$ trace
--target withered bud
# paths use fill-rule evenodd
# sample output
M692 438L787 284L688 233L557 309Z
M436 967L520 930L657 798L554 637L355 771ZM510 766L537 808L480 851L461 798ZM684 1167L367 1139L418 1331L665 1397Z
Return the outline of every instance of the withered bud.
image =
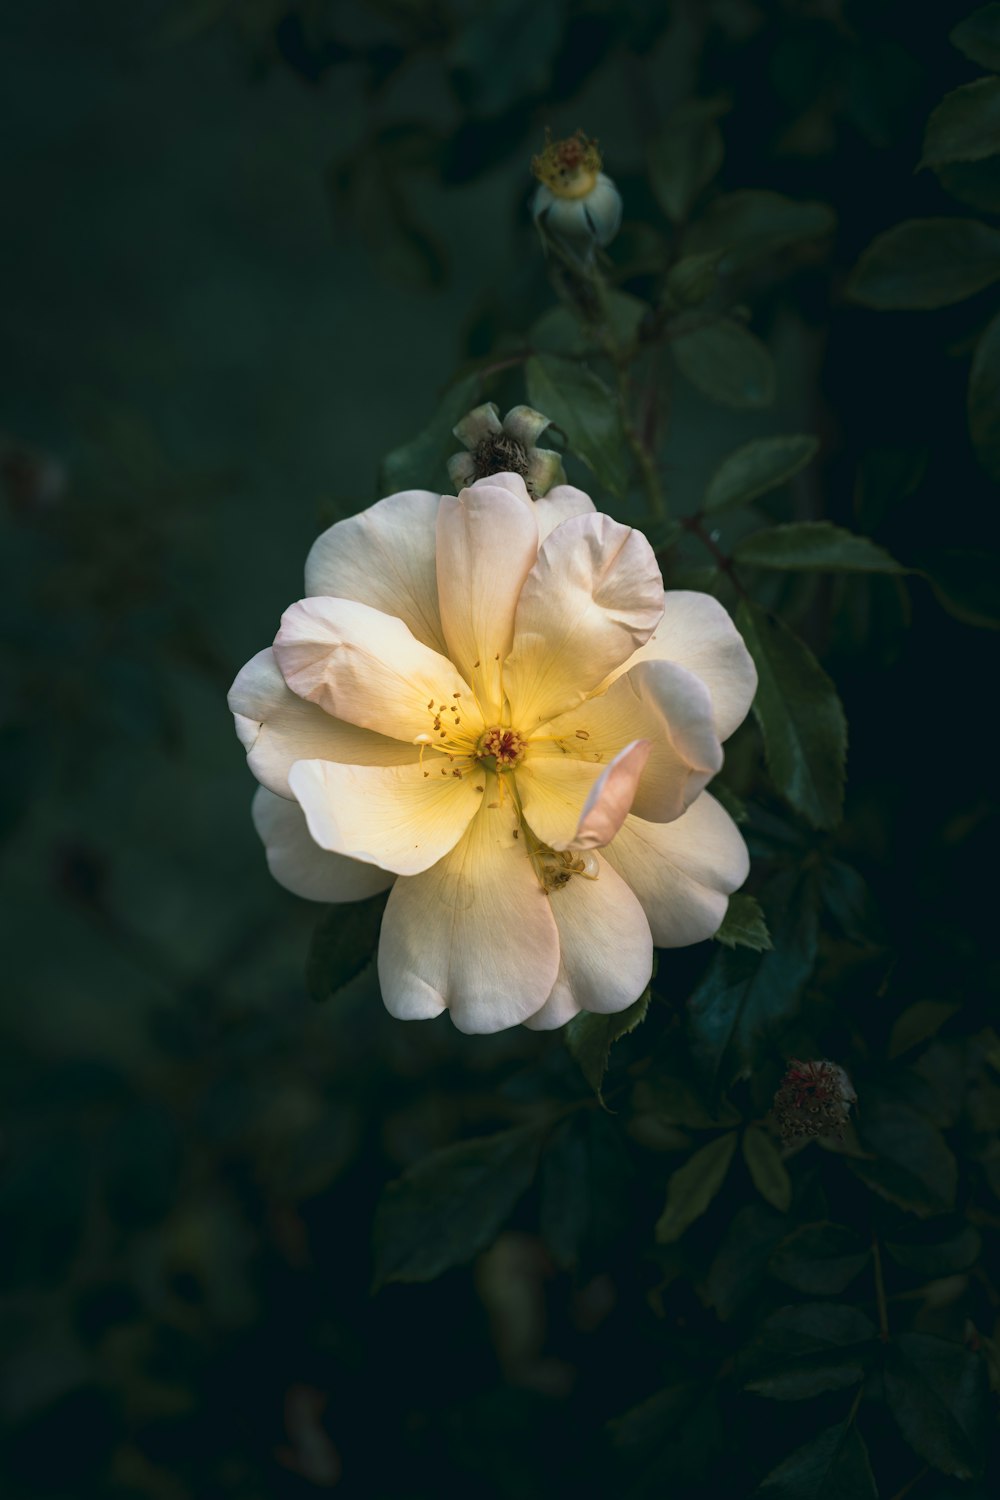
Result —
M774 1099L773 1115L785 1144L822 1136L841 1137L848 1122L851 1108L858 1100L848 1075L842 1067L828 1060L806 1061L791 1059Z

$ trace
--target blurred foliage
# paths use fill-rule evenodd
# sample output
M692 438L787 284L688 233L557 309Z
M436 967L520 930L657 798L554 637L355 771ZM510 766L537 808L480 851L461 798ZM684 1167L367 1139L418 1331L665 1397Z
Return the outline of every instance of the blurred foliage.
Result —
M15 223L0 250L7 276L0 742L6 996L0 1185L5 1496L294 1499L324 1489L365 1497L602 1495L974 1499L996 1492L1000 1074L992 853L997 830L985 688L995 677L997 479L1000 474L1000 136L996 133L1000 7L748 0L464 3L460 0L183 0L80 10L66 0L2 22ZM570 477L616 515L649 528L670 586L712 590L736 615L762 676L755 715L730 742L718 792L751 843L754 873L715 943L662 955L649 994L621 1018L582 1017L562 1035L458 1036L446 1021L404 1026L384 1016L370 962L382 900L323 914L302 969L315 914L270 884L254 838L223 690L297 589L296 568L315 529L394 486L444 484L453 421L481 399L534 402L561 427ZM527 161L546 127L597 133L627 212L598 282L542 256L527 210ZM830 1059L847 1070L858 1102L844 1131L783 1140L771 1104L790 1059Z

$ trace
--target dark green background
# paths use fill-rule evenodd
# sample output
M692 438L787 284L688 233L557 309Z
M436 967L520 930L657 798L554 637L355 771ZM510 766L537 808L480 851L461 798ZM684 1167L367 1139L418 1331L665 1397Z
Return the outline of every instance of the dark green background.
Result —
M796 512L863 528L908 564L996 543L996 489L977 466L964 427L969 340L994 307L990 291L943 313L877 314L844 302L845 277L872 236L902 218L956 212L931 173L914 174L924 120L941 93L976 74L946 39L965 6L888 3L523 4L47 3L0 12L3 299L0 728L5 1113L0 1178L5 1495L296 1498L332 1482L345 1497L524 1496L622 1492L602 1426L663 1384L664 1368L716 1339L715 1321L683 1277L665 1322L646 1295L662 1276L649 1252L666 1173L629 1141L636 1178L575 1275L556 1271L537 1238L537 1204L528 1198L498 1256L425 1287L390 1287L369 1300L371 1215L383 1182L436 1146L512 1122L521 1095L573 1088L559 1037L461 1038L442 1022L405 1026L384 1016L370 970L326 1007L307 1000L301 974L314 912L270 883L248 816L251 788L223 697L240 664L270 640L318 527L373 501L380 458L420 429L459 362L522 332L546 303L544 267L528 214L529 160L547 126L597 134L632 219L661 222L644 178L644 142L668 106L694 93L730 95L721 183L829 201L840 219L834 243L796 260L781 283L760 279L753 323L778 358L779 399L766 414L726 414L679 386L664 463L670 502L687 511L721 454L766 432L815 431L823 445ZM955 618L916 577L908 625L892 584L822 594L811 615L812 639L842 691L851 727L848 821L836 845L869 879L888 956L861 974L852 1024L877 1052L893 1019L914 999L962 1001L970 1033L984 1023L995 973L994 637ZM718 1450L717 1491L742 1496L799 1440L792 1410L741 1398ZM710 956L709 946L660 961L665 993L680 1002ZM889 449L924 476L908 494L868 482ZM889 1435L881 1459L888 1498L920 1468ZM932 1473L917 1500L952 1492ZM714 1255L727 1225L715 1220L703 1244ZM524 399L516 374L496 396Z

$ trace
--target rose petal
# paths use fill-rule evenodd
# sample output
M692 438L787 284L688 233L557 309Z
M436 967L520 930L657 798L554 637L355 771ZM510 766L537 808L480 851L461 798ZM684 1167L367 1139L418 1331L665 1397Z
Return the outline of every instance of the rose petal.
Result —
M529 759L517 770L517 788L525 818L538 840L556 850L598 848L615 836L629 810L650 752L650 741L641 740L628 744L606 765L587 763L570 758L542 757Z
M253 657L238 674L227 699L236 720L237 732L246 749L248 766L260 782L281 797L289 798L288 771L295 760L318 759L357 764L400 764L414 761L418 755L417 747L334 718L316 705L305 701L288 688L279 670L273 651L269 648Z
M438 493L413 489L391 495L357 515L333 525L314 542L306 561L305 586L306 596L330 596L354 600L405 622L417 640L439 652L444 650L437 599L435 549Z
M253 823L265 847L268 866L273 878L294 894L308 900L332 903L357 901L389 888L395 878L391 873L321 849L310 836L303 811L297 803L276 795L261 786L256 791L252 805Z
M662 582L651 547L641 534L599 513L579 515L563 522L546 538L522 589L515 618L514 647L504 669L505 685L517 726L525 732L578 704L649 637L662 615Z
M670 660L692 672L706 684L712 699L717 732L720 740L725 741L743 721L750 708L757 687L757 674L751 657L729 614L715 598L705 593L678 590L665 593L663 618L651 637L611 678L632 670L639 661Z
M425 766L351 766L317 760L296 762L289 772L289 785L303 809L312 838L322 848L407 876L421 872L442 858L459 841L482 802L484 782L477 775L453 776L449 761L427 755Z
M633 889L647 916L657 947L680 947L713 937L725 916L729 895L743 884L749 869L749 855L738 828L718 802L708 793L702 793L680 818L667 824L649 822L629 815L612 843L602 853Z
M522 480L518 476L503 475L504 484L481 480L456 497L442 496L437 521L437 571L442 626L450 658L471 685L486 722L497 719L501 711L501 664L512 645L515 608L524 582L538 554L538 531L534 510Z
M296 694L338 718L412 744L418 735L442 736L433 724L443 705L445 711L440 729L452 737L455 716L450 707L457 704L461 727L474 740L483 729L467 683L455 670L450 661L416 640L404 623L354 601L322 597L302 600L285 611L273 651L285 681Z
M396 882L384 917L379 952L379 975L386 1006L393 1015L406 1016L447 1006L458 1029L470 1033L495 1032L518 1024L539 1009L554 985L559 963L558 933L549 900L539 884L521 839L514 839L509 805L504 809L482 809L457 847L422 875ZM495 779L491 777L486 800L497 801Z
M567 520L580 515L593 514L596 508L587 493L565 483L554 486L536 502L536 513L541 541L545 540L555 528Z

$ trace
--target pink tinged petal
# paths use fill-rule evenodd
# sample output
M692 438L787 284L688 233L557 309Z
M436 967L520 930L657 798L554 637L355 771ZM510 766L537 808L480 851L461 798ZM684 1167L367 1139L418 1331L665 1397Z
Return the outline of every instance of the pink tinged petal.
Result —
M707 594L689 591L671 591L664 595L664 615L653 635L619 671L630 671L638 661L671 660L698 676L706 685L711 695L717 732L720 740L725 741L745 719L757 687L757 673L743 640L726 610L715 598Z
M253 823L264 845L269 869L274 879L294 894L308 900L333 903L357 901L388 889L395 878L391 873L321 849L310 836L303 811L297 803L276 795L261 786L257 790L252 803Z
M404 621L418 641L438 651L445 651L437 599L435 548L439 494L415 489L391 495L358 515L333 525L315 541L306 559L305 588L307 596L330 596L354 600Z
M312 838L322 848L404 875L415 875L437 862L456 845L484 799L483 783L478 775L453 776L454 766L444 757L427 755L424 766L350 766L318 760L296 762L289 774L289 784L304 812Z
M450 658L469 681L487 719L498 716L501 708L501 664L511 648L517 599L538 552L538 529L532 504L520 476L502 475L479 481L456 497L441 497L437 526L437 572L442 624Z
M606 1014L621 1011L638 999L649 983L652 970L653 943L648 921L639 900L619 874L598 854L596 880L576 875L550 898L559 933L561 964L554 995L549 997L555 1007L565 1012L567 991L580 1010Z
M543 544L522 589L515 619L514 646L504 670L505 687L519 728L525 732L578 704L653 633L663 609L662 580L651 548L644 536L600 513L574 516L554 529Z
M437 708L459 703L461 723L473 733L480 725L468 685L446 658L418 641L403 622L358 602L320 597L301 600L286 611L273 649L280 669L292 692L338 718L411 744L418 735L433 733L433 721ZM444 717L450 730L455 718L450 711Z
M517 770L517 788L526 821L539 839L554 850L598 848L613 837L627 815L651 748L648 741L637 741L627 745L607 764L588 763L570 758L540 757L528 760Z
M556 981L544 1005L533 1015L527 1018L523 1023L526 1028L537 1031L549 1031L561 1028L581 1012L581 1007L577 1002L572 992L564 966L561 961Z
M551 906L525 853L523 838L514 839L510 805L500 809L483 808L455 849L424 874L397 881L384 916L379 952L379 974L385 1005L394 1016L430 1015L447 1006L457 1027L467 1033L496 1032L521 1023L540 1008L553 987L559 967L559 940ZM491 776L487 799L495 801L496 783Z
M582 491L567 483L552 488L536 502L536 513L540 537L543 542L554 529L568 519L596 512L593 501Z
M288 689L270 647L254 656L239 673L229 693L229 705L234 714L238 736L246 749L249 768L262 784L282 797L291 798L287 772L296 760L315 759L362 764L400 764L414 761L419 753L417 747L335 719L318 706L304 700Z
M651 823L630 815L612 844L603 851L606 859L617 869L638 897L648 919L656 946L680 947L712 937L722 923L731 893L743 884L749 869L749 856L741 834L732 819L712 796L704 792L681 817L668 824Z
M643 661L615 680L607 692L552 721L537 744L540 756L583 753L606 762L624 742L649 739L652 748L631 809L638 816L663 823L679 816L721 768L724 756L715 726L712 701L704 683L687 670L669 661Z

